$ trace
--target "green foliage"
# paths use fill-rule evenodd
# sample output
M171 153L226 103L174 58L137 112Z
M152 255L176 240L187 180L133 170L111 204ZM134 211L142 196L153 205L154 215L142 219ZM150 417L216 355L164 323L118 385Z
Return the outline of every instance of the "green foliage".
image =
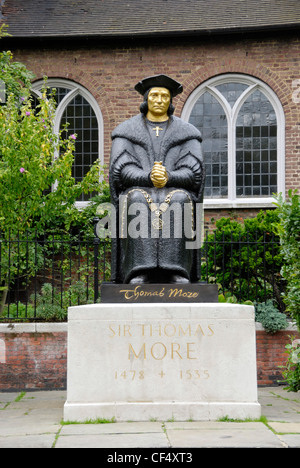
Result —
M93 219L98 213L97 211L98 207L105 203L110 203L110 188L107 182L105 180L102 182L101 193L91 198L89 202L85 208L81 210L75 209L69 210L68 213L67 219L65 219L65 223L66 229L79 234L84 238L88 238L94 236L94 230ZM62 224L64 220L58 220L58 226Z
M34 74L27 69L23 63L17 62L12 62L13 56L10 51L4 51L0 53L0 80L5 83L6 93L8 97L11 93L15 96L17 105L20 105L21 101L22 101L30 96L30 89L31 81L35 78Z
M280 313L272 300L269 300L264 303L255 304L255 317L256 321L262 324L267 333L274 334L280 330L285 329L288 325L287 317L284 313Z
M218 302L221 303L227 303L247 305L254 305L253 301L247 300L238 300L238 298L233 294L229 291L223 290L222 286L218 283ZM215 278L212 277L208 279L211 283L215 283Z
M290 337L291 339L291 343L287 344L285 348L286 348L286 352L288 356L287 362L285 366L280 366L281 370L283 368L282 375L288 387L284 388L288 391L297 392L300 390L300 339L294 339L294 337Z
M13 303L4 307L4 312L5 316L9 317L9 319L21 319L26 322L26 320L34 317L34 306L31 304L24 304L20 302L16 303Z
M260 213L254 218L248 219L242 224L229 218L222 218L216 222L216 230L207 236L203 248L208 260L202 263L202 278L213 277L215 282L219 284L223 293L230 291L231 295L236 297L238 302L253 301L257 300L261 302L273 297L274 290L278 307L283 311L284 307L282 301L281 294L284 286L280 272L282 261L279 243L279 238L274 232L274 226L279 220L275 209Z
M83 304L92 303L93 293L91 289L87 290L86 284L82 281L77 281L65 290L61 290L54 288L50 283L46 283L42 286L40 294L35 295L33 294L30 299L30 303L26 304L19 302L5 306L4 312L11 321L15 319L22 320L30 319L34 318L43 321L61 322L67 320L68 307Z
M0 107L0 214L1 230L5 232L12 231L24 232L33 228L39 232L59 219L67 221L70 214L75 210L74 203L82 193L87 193L97 190L101 190L99 160L94 164L89 172L81 182L76 182L72 175L72 169L76 136L72 135L66 140L57 137L53 132L53 125L54 101L47 98L45 91L37 108L33 110L30 98L24 100L20 108L16 106L16 95L9 95L6 105ZM55 183L55 190L50 189Z
M88 209L81 211L77 210L75 203L82 193L86 194L107 191L107 184L104 179L104 173L99 161L95 162L86 176L80 182L76 182L72 174L76 141L76 134L62 138L66 133L64 128L58 136L54 132L53 125L56 103L49 93L46 80L41 97L35 103L31 97L31 82L33 75L23 64L13 61L12 52L0 52L0 82L5 83L6 101L0 107L0 236L1 248L0 315L3 309L8 289L16 278L21 279L24 272L27 280L37 272L41 265L42 253L45 257L41 244L32 242L37 236L42 235L48 230L64 230L75 229L78 233L84 230L83 225L88 225L87 235L91 234L92 228L87 219L93 209L96 214L96 205L93 201ZM19 236L24 236L26 232L26 241L19 242ZM0 37L4 35L4 28L0 29ZM32 252L32 248L38 250Z
M66 291L59 291L50 284L45 282L41 289L41 293L36 296L32 296L31 301L36 303L36 317L48 321L63 321L67 319L68 306L87 304L92 302L92 300L87 298L87 292L86 285L81 280L71 285ZM92 291L89 291L89 297L92 298Z
M287 310L295 321L300 331L300 198L296 190L288 192L288 199L284 201L282 193L276 197L277 201L276 205L280 222L277 227L277 231L280 238L281 248L281 252L284 260L284 264L281 270L281 274L285 279L287 284L286 289L283 295L283 299L287 307Z
M74 161L74 151L76 143L76 135L62 136L68 135L64 127L58 136L54 132L53 125L56 103L49 92L46 80L40 97L35 104L31 97L31 82L34 76L23 64L14 61L10 51L0 53L0 80L5 83L7 99L4 105L0 106L0 227L5 233L9 230L24 232L28 229L34 229L40 232L49 226L56 227L58 222L68 229L77 210L74 206L75 201L84 193L101 192L107 185L104 180L103 169L97 160L86 175L81 182L76 182L72 174L72 168Z
M6 31L8 30L8 26L6 24L2 24L0 27L0 39L4 37L7 37L11 35Z

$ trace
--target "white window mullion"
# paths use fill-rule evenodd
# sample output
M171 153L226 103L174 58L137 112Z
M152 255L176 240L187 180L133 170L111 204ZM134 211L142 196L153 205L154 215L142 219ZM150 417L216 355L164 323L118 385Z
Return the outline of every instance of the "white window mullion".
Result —
M234 202L236 198L236 154L235 150L236 146L235 135L235 126L233 123L232 110L228 119L228 201Z

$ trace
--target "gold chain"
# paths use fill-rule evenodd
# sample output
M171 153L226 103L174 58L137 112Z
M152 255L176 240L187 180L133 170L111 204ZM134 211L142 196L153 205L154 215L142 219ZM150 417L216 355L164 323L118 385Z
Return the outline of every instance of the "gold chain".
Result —
M175 193L180 192L185 194L189 197L191 206L192 220L192 230L194 229L193 216L193 203L190 196L186 191L178 189L174 190L168 194L164 201L159 205L153 202L153 200L149 194L145 190L141 189L131 189L126 195L126 202L128 197L132 192L137 191L141 192L144 196L151 212L156 215L152 221L152 225L154 229L161 230L164 224L162 218L161 220L161 215L166 212L170 204L172 197ZM126 210L127 203L123 203L122 218L121 236L123 239L124 222L125 208Z

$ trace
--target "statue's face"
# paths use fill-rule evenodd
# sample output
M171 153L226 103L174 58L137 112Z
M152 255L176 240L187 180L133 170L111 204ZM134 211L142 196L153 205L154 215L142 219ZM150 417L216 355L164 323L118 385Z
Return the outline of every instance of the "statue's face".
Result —
M167 114L171 100L170 92L167 88L159 87L155 87L150 90L148 97L148 112L147 116L150 120L161 119L162 117L167 119Z

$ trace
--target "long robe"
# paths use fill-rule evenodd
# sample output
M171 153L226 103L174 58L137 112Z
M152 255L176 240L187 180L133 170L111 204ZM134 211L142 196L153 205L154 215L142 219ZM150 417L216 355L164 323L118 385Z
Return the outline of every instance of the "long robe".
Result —
M155 153L151 136L147 127L145 117L140 114L120 124L112 133L112 143L110 163L110 182L111 198L116 210L118 220L124 221L119 205L120 198L125 197L131 203L138 202L148 204L144 191L154 203L161 204L170 193L174 194L170 203L170 209L175 201L182 204L191 204L202 203L204 183L204 168L201 147L201 134L195 127L174 116L170 118L160 146L159 154ZM148 271L159 271L176 273L186 277L190 281L197 281L199 277L199 249L191 250L185 250L185 239L163 238L161 234L156 238L132 238L128 235L123 239L119 237L113 240L112 247L112 281L119 283L129 282L132 277ZM155 161L161 161L168 171L168 182L163 189L154 187L150 177L151 170ZM119 224L116 230L120 233L122 228ZM173 231L176 223L176 217L173 221Z

